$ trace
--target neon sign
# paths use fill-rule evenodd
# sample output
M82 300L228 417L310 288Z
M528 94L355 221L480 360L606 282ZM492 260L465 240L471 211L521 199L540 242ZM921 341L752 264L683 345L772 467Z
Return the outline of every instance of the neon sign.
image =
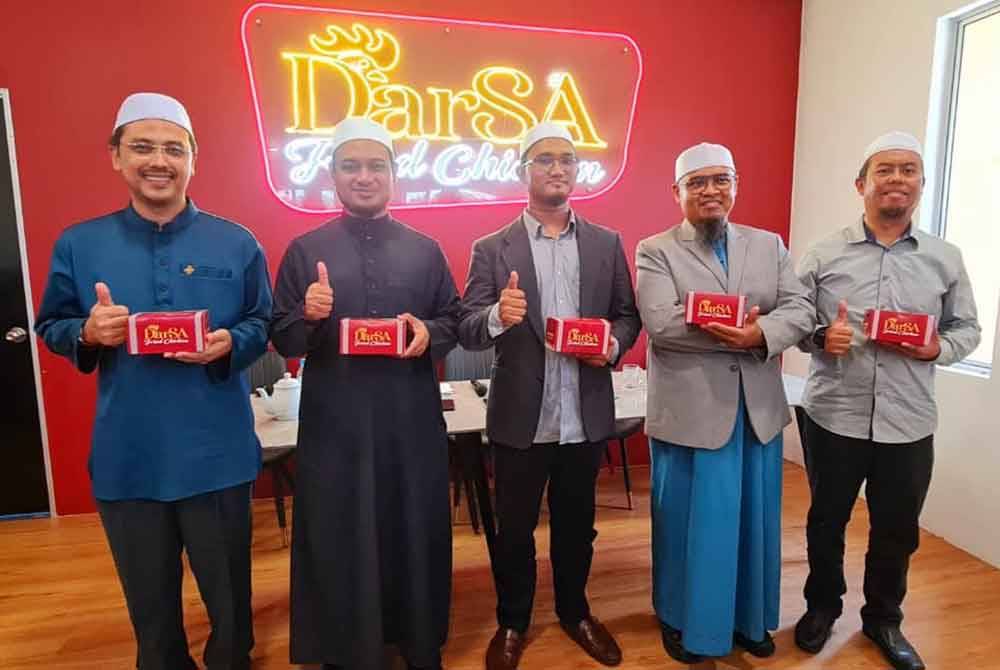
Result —
M339 209L329 174L331 134L337 122L349 116L365 116L385 126L396 144L396 208L523 202L526 194L517 174L519 143L528 129L542 120L565 125L580 157L576 194L580 200L607 193L624 171L642 64L636 44L625 35L261 3L251 6L243 16L243 44L269 188L284 204L298 211L324 213Z

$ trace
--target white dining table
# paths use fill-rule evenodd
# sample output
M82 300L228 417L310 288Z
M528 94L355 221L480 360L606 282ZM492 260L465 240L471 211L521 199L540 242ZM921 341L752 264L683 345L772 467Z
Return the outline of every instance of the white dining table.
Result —
M444 383L450 386L456 409L444 412L448 433L453 435L484 431L486 426L486 405L484 399L477 395L470 381L453 381ZM264 449L296 447L299 421L281 421L267 413L265 401L254 395L251 399L255 422L255 430ZM640 378L640 384L633 388L626 387L624 374L618 371L611 373L615 396L615 419L645 418L646 410L646 391L644 371ZM784 374L783 379L789 406L800 405L805 385L805 378ZM479 381L488 388L489 379Z

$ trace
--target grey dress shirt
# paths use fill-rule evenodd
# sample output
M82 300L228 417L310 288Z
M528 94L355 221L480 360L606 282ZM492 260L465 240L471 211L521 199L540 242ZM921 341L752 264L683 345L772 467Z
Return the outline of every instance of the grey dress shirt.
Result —
M860 219L815 245L801 261L798 276L814 297L819 328L835 321L840 300L847 300L849 321L856 331L849 354L836 358L817 348L811 339L803 341L799 348L813 354L803 404L810 417L825 429L843 436L885 443L909 443L933 434L937 424L937 410L934 394L935 365L949 365L966 357L980 342L980 329L972 290L959 249L946 241L919 231L909 231L888 247L879 243ZM918 361L865 339L861 326L867 308L931 314L937 319L941 351L935 362Z

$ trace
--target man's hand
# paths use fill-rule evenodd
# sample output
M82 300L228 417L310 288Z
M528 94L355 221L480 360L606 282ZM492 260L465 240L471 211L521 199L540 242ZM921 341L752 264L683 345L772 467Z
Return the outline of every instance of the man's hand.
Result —
M824 350L828 353L835 356L842 356L847 354L850 349L854 333L854 329L850 325L848 321L848 307L846 301L841 300L838 306L838 316L826 331L824 345Z
M162 357L186 363L206 365L227 355L232 351L232 335L227 329L217 329L206 334L206 346L204 352L172 352L164 353Z
M116 347L124 343L127 335L127 328L129 311L126 306L114 304L108 286L102 282L96 282L95 287L97 301L91 309L90 313L84 324L81 335L85 344L97 346Z
M316 264L318 280L309 285L305 296L304 309L304 318L308 321L318 321L326 319L331 315L334 302L334 293L329 281L327 269L324 262L320 261Z
M760 311L759 306L754 306L747 315L744 326L739 328L712 322L700 327L713 336L727 346L736 349L750 349L763 346L764 342L763 332L757 324Z
M521 323L527 312L527 304L524 291L518 289L518 275L517 271L511 271L506 287L501 291L499 303L499 317L504 329Z
M941 352L939 335L936 331L927 345L915 345L908 343L897 344L893 343L879 342L881 346L913 359L928 362L932 362L938 358Z
M402 354L402 358L416 358L422 356L427 349L430 343L430 334L425 324L419 319L409 313L398 314L398 318L403 319L408 324L408 330L414 335L406 349Z

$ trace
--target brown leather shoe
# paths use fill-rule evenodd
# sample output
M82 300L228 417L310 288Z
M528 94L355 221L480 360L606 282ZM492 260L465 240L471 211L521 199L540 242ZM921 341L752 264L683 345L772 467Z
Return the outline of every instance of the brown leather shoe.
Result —
M516 670L526 642L524 635L510 628L499 627L489 644L486 655L486 670Z
M561 622L562 627L570 637L578 644L592 657L605 666L618 666L622 660L622 652L608 629L593 616L581 620L577 625L568 625Z

